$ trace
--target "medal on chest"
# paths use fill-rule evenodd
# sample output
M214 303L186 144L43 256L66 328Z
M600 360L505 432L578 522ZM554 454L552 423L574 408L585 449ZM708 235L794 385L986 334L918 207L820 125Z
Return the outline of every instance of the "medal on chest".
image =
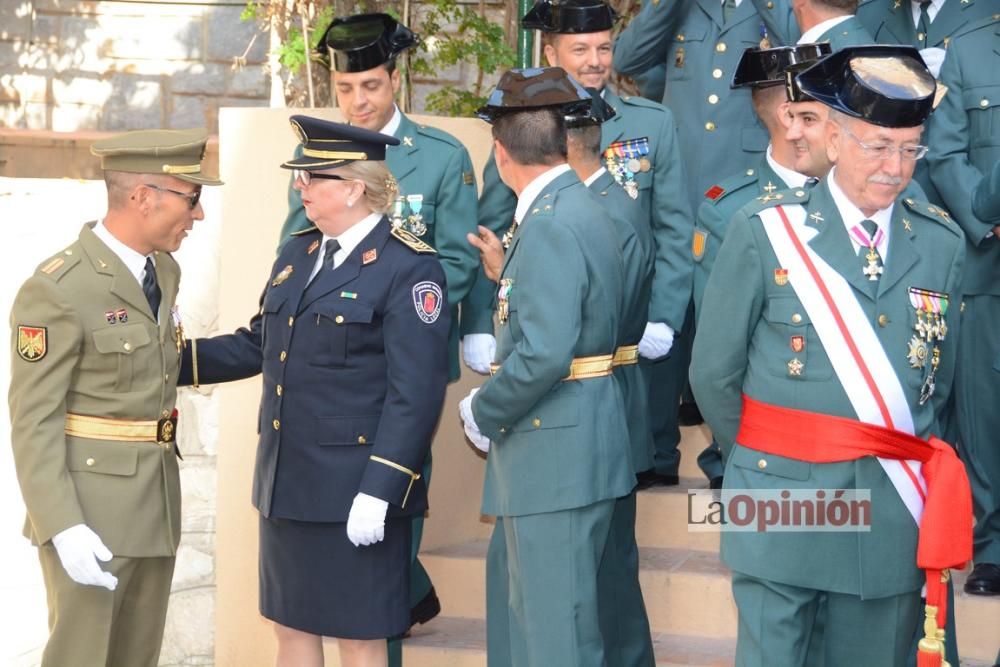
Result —
M930 368L921 387L919 402L922 406L934 394L936 374L940 363L940 342L944 340L948 332L948 327L945 319L950 299L949 295L935 291L912 287L908 291L909 300L916 313L915 333L907 343L907 352L908 360L912 368L923 369L929 364Z
M650 149L647 137L637 138L612 143L604 151L605 166L617 183L623 187L628 195L633 199L638 199L638 184L635 180L636 174L649 171L652 165L648 157Z
M497 315L499 323L504 324L509 320L509 299L513 284L513 279L508 278L504 278L500 280L497 298Z

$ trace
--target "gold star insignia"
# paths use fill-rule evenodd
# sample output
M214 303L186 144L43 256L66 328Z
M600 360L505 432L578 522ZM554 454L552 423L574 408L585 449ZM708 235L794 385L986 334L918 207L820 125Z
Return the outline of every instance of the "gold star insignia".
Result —
M404 136L403 139L403 145L407 147L412 147L413 143L412 138L408 136Z
M787 363L789 375L794 376L801 376L804 365L799 359L794 358Z

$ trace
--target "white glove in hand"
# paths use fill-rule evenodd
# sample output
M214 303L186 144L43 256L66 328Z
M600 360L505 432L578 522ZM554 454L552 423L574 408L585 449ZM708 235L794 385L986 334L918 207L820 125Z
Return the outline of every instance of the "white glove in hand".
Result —
M928 68L936 79L939 77L941 68L946 54L946 50L938 47L930 47L919 50L919 52Z
M490 365L494 358L496 349L496 340L492 334L467 334L462 339L462 351L465 364L472 370L480 374L489 375Z
M112 591L116 588L118 581L116 577L100 568L98 561L107 562L111 560L113 555L97 534L84 524L76 524L55 535L52 539L62 565L70 578L78 584L104 587Z
M385 519L388 507L388 502L364 493L358 493L354 499L349 514L346 527L348 538L356 547L369 545L382 541L384 536Z
M674 331L668 324L657 322L648 322L645 328L644 333L638 345L639 354L645 358L652 360L658 359L665 356L670 352L674 338Z
M478 392L479 388L474 388L467 397L461 400L459 407L460 416L463 422L463 426L465 433L468 438L477 448L487 454L490 447L490 440L480 432L474 418L471 405L473 396Z

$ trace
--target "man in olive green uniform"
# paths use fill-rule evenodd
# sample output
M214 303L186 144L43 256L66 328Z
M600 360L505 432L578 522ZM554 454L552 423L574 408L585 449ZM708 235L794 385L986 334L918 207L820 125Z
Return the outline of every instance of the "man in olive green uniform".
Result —
M221 184L200 171L207 135L204 130L168 131L151 130L129 133L94 143L92 153L101 156L108 190L108 211L104 220L84 225L78 240L43 263L19 290L11 314L12 342L11 381L9 398L15 466L27 509L25 535L37 546L48 596L50 635L42 656L42 666L155 667L158 661L176 552L180 537L180 492L176 442L176 385L183 334L175 302L181 271L171 255L203 212L198 202L202 185Z
M835 499L837 490L870 492L869 521L844 530L824 531L816 519L787 531L722 532L722 556L733 572L733 590L739 612L737 665L873 665L904 665L920 620L920 586L928 584L929 616L945 593L941 570L958 565L971 554L970 503L963 468L946 442L924 440L937 431L937 414L948 395L956 361L956 340L947 331L956 314L964 251L959 229L940 208L900 195L925 149L919 143L922 124L930 113L935 83L914 49L906 47L853 47L830 55L797 76L802 91L832 107L827 140L836 167L816 188L779 191L764 195L735 215L706 288L692 363L692 385L707 420L728 457L722 505L728 504L730 489L750 490L757 502L785 491L816 499L823 488ZM936 629L943 621L940 614L922 650L942 652ZM946 545L935 553L925 549L929 544ZM875 92L892 87L892 97ZM891 71L891 83L880 76Z
M971 207L974 186L1000 161L1000 147L996 140L996 129L1000 120L1000 16L979 23L952 41L941 74L941 82L948 90L927 126L930 175L966 238L966 265L962 289L963 301L955 395L960 451L973 486L976 514L974 570L964 586L967 593L1000 596L1000 449L995 438L1000 431L1000 417L992 407L1000 389L1000 370L992 364L1000 357L1000 244L997 221L977 217Z
M494 541L501 541L508 567L509 660L515 666L572 665L582 667L606 665L604 646L599 620L598 569L608 537L616 499L629 493L635 482L628 449L623 440L627 432L621 395L611 371L620 328L624 270L616 231L607 219L597 195L584 186L566 163L565 116L590 103L591 97L560 68L511 70L502 77L481 114L493 124L496 164L502 178L518 195L514 229L499 277L497 359L492 377L462 402L460 410L469 439L488 453L482 512L497 516ZM488 601L488 610L503 607Z
M648 418L657 441L656 448L635 461L637 466L661 481L676 484L680 456L677 449L680 439L675 412L665 408L672 400L661 397L665 387L683 384L682 370L674 369L669 357L675 334L682 329L690 296L692 265L688 248L691 231L691 212L686 202L684 166L672 113L655 102L632 96L620 97L607 85L611 75L611 29L616 15L602 0L574 0L556 5L546 0L539 0L522 19L522 27L543 31L544 53L549 65L563 67L580 84L600 90L604 101L616 111L615 116L602 125L603 161L616 182L639 204L638 219L652 231L655 251L655 275L646 326L638 349L652 373ZM514 206L514 194L500 182L491 160L484 171L484 188L480 203L480 224L494 229L498 220L508 226ZM707 477L722 475L717 458L704 466ZM637 423L631 435L649 443L649 438ZM677 391L673 392L672 404L677 403Z
M322 41L322 48L328 49L332 67L332 82L341 111L349 123L398 138L401 144L387 148L385 161L398 183L399 195L390 216L393 225L407 230L434 248L446 274L448 302L452 308L450 339L449 380L454 381L461 375L458 360L458 305L469 292L479 271L477 258L464 237L476 229L476 181L468 152L456 138L435 128L415 124L394 104L401 80L395 62L397 55L417 43L417 35L385 14L365 14L334 19ZM430 578L418 558L424 520L421 515L413 520L411 584L412 623L425 623L440 612L440 604ZM299 191L289 188L289 213L281 232L282 243L292 234L309 227ZM487 317L466 339L465 348L475 348L477 354L493 357L492 321ZM390 662L401 663L399 642L390 640ZM432 469L432 457L430 453L421 475L429 486Z

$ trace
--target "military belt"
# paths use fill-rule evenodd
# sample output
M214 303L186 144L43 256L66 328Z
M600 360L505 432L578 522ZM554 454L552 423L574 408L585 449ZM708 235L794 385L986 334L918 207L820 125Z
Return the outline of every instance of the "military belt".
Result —
M563 378L562 381L567 381L587 379L608 376L612 374L612 369L614 356L610 354L575 358L571 362L569 375ZM500 368L502 364L494 363L490 365L491 375L495 375Z
M638 363L638 344L622 346L617 348L613 356L612 365L614 367L630 365L634 365Z
M65 425L65 434L72 436L98 440L133 442L154 442L162 444L175 442L177 418L175 415L157 420L135 420L106 418L67 413Z

